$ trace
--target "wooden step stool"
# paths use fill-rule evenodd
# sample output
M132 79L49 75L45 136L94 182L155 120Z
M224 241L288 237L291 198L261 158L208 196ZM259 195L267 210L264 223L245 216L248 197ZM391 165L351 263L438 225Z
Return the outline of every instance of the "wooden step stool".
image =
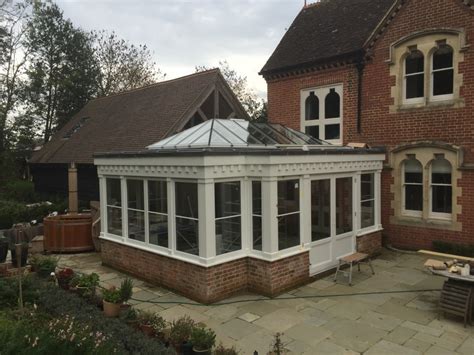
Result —
M360 271L360 264L368 264L370 267L373 275L375 274L374 270L371 264L371 260L369 254L359 253L354 253L339 259L339 263L337 267L336 273L334 277L334 281L336 282L338 273L341 272L347 277L347 273L349 276L349 285L352 286L352 273L353 265L357 264L359 273ZM344 271L339 269L344 265L349 265L349 271Z

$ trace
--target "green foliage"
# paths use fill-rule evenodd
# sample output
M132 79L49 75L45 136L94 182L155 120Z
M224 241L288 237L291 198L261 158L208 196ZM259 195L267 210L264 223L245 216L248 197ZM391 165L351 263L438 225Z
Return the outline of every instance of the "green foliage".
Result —
M131 279L129 278L125 278L121 283L120 289L119 289L121 300L122 302L126 302L132 297L133 291L133 283Z
M12 277L10 278L0 278L0 309L13 308L18 306L19 292L18 277ZM38 283L34 276L29 275L22 278L22 283L23 299L25 304L32 304L38 299L39 295Z
M56 268L58 264L58 260L56 257L50 256L34 255L36 256L31 257L29 262L40 277L48 277L52 273L54 273Z
M203 327L195 327L192 332L191 336L191 340L193 347L197 350L208 350L213 348L215 344L216 335L214 331L210 329L207 329Z
M141 311L137 313L137 318L139 323L143 325L147 325L152 327L155 332L155 333L159 333L163 331L163 329L165 329L168 324L161 316L155 313L150 312L146 311Z
M112 287L110 288L106 288L102 290L102 296L104 301L111 303L118 304L122 303L121 294L120 289L114 288L116 287Z
M2 186L1 191L2 198L6 200L11 200L21 202L29 203L37 201L37 197L34 191L34 186L32 182L24 180L11 180L6 182L4 186Z
M57 318L51 318L32 309L25 317L17 319L4 313L0 313L0 324L3 330L0 334L0 342L2 344L2 354L42 354L46 355L53 354L85 354L110 354L117 350L105 334L97 332L91 337L91 326L86 324L76 322L75 318L67 314Z
M67 205L65 201L54 203L50 205L46 204L40 204L29 207L22 203L14 201L0 199L0 229L10 229L14 224L24 222L29 222L33 220L40 222L50 213L56 211L61 212L65 210Z
M92 274L83 274L79 275L79 274L74 277L71 282L71 285L78 287L87 288L94 288L98 286L99 282L99 278L98 274L94 273L90 273Z
M456 255L470 257L474 257L474 245L465 245L453 243L442 241L433 241L432 243L434 251L443 253Z
M181 344L187 342L191 337L193 331L196 326L195 321L190 318L190 317L186 315L172 322L171 327L170 335L170 339L173 344Z
M84 299L76 296L74 293L68 292L56 287L44 287L39 296L37 303L38 309L53 318L58 318L68 314L73 317L78 323L89 325L93 333L99 332L107 335L109 339L113 342L113 346L118 349L118 353L139 354L147 355L150 354L168 354L169 352L160 342L146 336L140 332L132 328L127 326L118 318L106 318L98 307L89 303Z

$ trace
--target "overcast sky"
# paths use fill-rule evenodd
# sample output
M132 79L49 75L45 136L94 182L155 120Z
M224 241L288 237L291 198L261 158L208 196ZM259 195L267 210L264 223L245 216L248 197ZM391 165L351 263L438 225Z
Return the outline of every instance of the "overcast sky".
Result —
M114 30L120 36L136 44L145 44L154 52L156 62L169 79L193 73L195 65L216 66L220 60L226 59L231 67L247 77L250 85L261 97L266 97L266 84L258 73L303 5L304 0L128 0L57 0L58 5L62 8L66 16L79 26L86 30Z

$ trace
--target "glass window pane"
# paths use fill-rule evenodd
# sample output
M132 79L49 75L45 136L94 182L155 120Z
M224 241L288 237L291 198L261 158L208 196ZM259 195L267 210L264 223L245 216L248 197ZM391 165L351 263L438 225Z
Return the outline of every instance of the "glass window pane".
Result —
M352 177L346 178L340 178L336 179L336 233L337 235L349 232L353 230L353 220L352 187Z
M451 68L450 70L445 70L433 73L433 95L448 95L453 93L454 81L454 72Z
M175 182L175 197L176 211L176 215L184 217L198 218L198 197L197 184L195 183Z
M406 210L417 211L422 211L423 205L423 186L421 185L406 185L405 188L405 208Z
M333 140L340 139L340 125L338 124L333 124L331 125L325 125L325 140Z
M319 139L319 126L306 126L305 129L305 133L317 139Z
M241 218L239 215L238 217L226 218L227 219L216 220L216 255L219 255L234 251L241 250Z
M145 229L144 216L144 212L136 211L132 210L128 210L128 238L144 242L145 240Z
M422 183L422 178L423 180L422 173L423 169L421 164L419 161L412 159L408 160L407 159L404 163L405 183Z
M305 120L315 120L319 119L319 101L318 97L313 93L315 92L310 92L310 95L306 98L305 103Z
M107 207L107 232L113 234L121 236L122 234L122 212L121 208Z
M155 245L161 246L167 248L168 248L168 217L164 215L161 215L153 213L149 213L149 243Z
M375 207L374 200L370 200L361 203L361 228L364 228L372 226L375 224L374 215L375 217Z
M167 214L167 181L148 181L148 191L149 211L162 213Z
M238 215L241 213L240 190L240 182L225 182L221 183L215 183L215 218L219 218L229 216Z
M432 186L432 211L439 213L452 213L452 186L438 186L434 185L436 186Z
M435 184L451 184L451 173L452 169L451 165L447 160L443 159L438 159L432 162L432 183Z
M445 68L449 68L453 67L453 53L452 48L448 46L444 46L436 51L433 55L433 69L436 70Z
M262 234L263 236L262 229L262 217L257 216L253 216L252 222L253 224L253 249L261 251L262 249Z
M286 180L278 182L278 215L299 211L299 180Z
M340 116L340 98L339 94L334 90L336 89L330 89L330 93L326 96L325 101L325 117L326 119L335 118L339 118Z
M424 97L424 74L420 74L418 75L414 75L406 77L406 97L407 99Z
M279 246L279 250L282 250L299 245L300 243L300 225L300 217L299 213L278 217Z
M330 220L330 179L326 180L316 180L311 182L311 223L312 227L311 231L312 235L312 242L330 237L331 233Z
M262 201L261 182L259 181L252 181L252 213L255 215L261 215L262 213Z
M143 180L127 180L127 188L128 208L144 210L144 195Z
M121 206L121 181L122 180L118 179L106 178L107 205L117 206Z
M176 244L177 250L187 253L195 255L199 255L198 225L198 222L199 221L176 217Z
M405 64L406 74L408 74L424 72L424 58L422 52L418 51L413 51L406 59L406 66Z
M361 177L361 200L366 200L375 198L374 197L374 174L362 174Z

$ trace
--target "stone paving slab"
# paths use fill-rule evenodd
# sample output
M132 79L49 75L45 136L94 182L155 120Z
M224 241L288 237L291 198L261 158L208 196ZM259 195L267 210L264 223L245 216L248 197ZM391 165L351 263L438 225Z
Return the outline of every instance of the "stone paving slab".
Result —
M445 278L428 274L422 264L428 259L422 255L397 253L385 250L378 259L373 260L376 275L372 276L363 268L361 273L354 272L354 286L348 286L346 278L340 277L337 283L329 276L288 292L274 299L270 299L254 294L240 294L217 304L208 306L200 305L163 287L134 279L134 295L130 303L135 308L157 313L170 321L187 314L196 321L204 323L216 332L217 342L229 347L234 346L243 354L253 354L256 349L260 355L268 353L276 332L283 332L282 340L290 354L381 354L453 354L474 355L474 327L464 328L460 318L450 316L438 318L437 303L439 299L439 291L422 291L441 288ZM101 265L99 253L61 255L60 265L71 267L78 271L96 272L101 277L101 285L118 285L127 275ZM358 296L357 293L372 293Z

